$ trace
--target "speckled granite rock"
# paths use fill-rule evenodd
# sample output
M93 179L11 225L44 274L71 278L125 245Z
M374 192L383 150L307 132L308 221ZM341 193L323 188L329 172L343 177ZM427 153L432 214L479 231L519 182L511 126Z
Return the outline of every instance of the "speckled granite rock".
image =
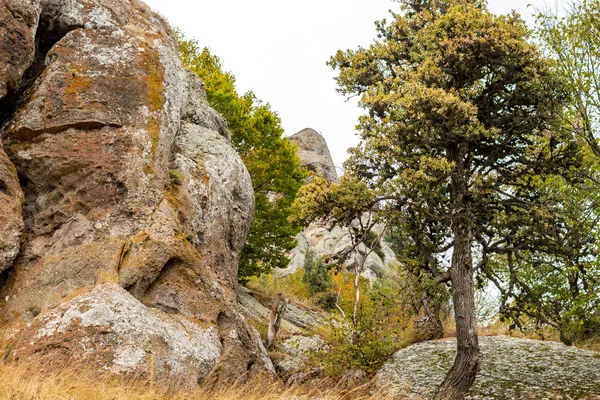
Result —
M294 273L298 268L303 267L307 250L311 249L317 257L335 257L348 251L352 245L348 229L337 226L333 227L320 223L313 223L297 235L298 245L289 253L290 263L286 269L273 271L276 276L281 277ZM356 261L360 263L364 262L364 269L362 275L372 281L381 276L390 265L396 261L396 254L382 238L380 245L383 258L378 254L363 244L359 245L343 262L347 271L354 271ZM382 226L376 225L372 231L378 235Z
M281 326L281 331L295 335L314 330L320 326L324 326L327 322L326 316L320 312L309 309L301 305L290 302L284 315ZM268 323L271 311L256 298L255 298L250 290L244 287L240 287L238 294L238 304L241 312L249 319L254 319L263 323Z
M275 365L276 368L279 373L284 376L290 376L291 374L300 372L305 365L309 357L319 351L327 349L327 345L321 336L318 335L310 336L295 335L281 342L280 349L286 354L283 358L276 360Z
M331 181L337 181L337 173L327 144L323 136L313 129L307 128L289 137L290 141L298 146L298 155L302 164L310 170L321 175Z
M482 368L467 398L480 400L537 399L600 399L600 358L597 353L566 346L560 343L499 336L497 337L480 337L480 343L483 356ZM439 340L420 343L410 346L395 353L392 360L379 371L376 377L376 387L380 390L385 389L392 395L408 399L418 399L427 398L428 393L432 393L441 382L452 364L456 353L456 340Z
M139 0L0 0L0 245L0 318L0 322L7 331L16 332L15 351L23 355L31 352L65 362L60 349L79 349L84 342L87 350L70 352L67 360L93 361L100 369L134 374L149 373L152 368L142 350L153 353L152 363L166 368L157 379L198 384L210 373L213 378L231 382L260 371L274 371L262 345L237 309L237 264L254 213L254 198L249 174L228 140L229 134L224 118L208 106L202 83L180 65L176 38L168 24ZM167 330L194 347L183 359ZM150 343L141 331L154 328L162 332L153 336L159 343ZM131 330L118 328L120 323L131 324ZM182 368L176 368L168 361L175 359ZM192 336L181 335L184 326ZM56 326L55 337L47 327Z

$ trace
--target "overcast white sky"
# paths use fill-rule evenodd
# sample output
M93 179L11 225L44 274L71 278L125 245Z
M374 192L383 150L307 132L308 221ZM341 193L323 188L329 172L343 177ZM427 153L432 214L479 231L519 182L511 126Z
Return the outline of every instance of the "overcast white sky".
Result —
M398 9L398 3L388 0L209 0L144 0L149 6L167 18L172 25L182 30L187 36L196 38L202 46L208 46L214 54L220 57L226 70L231 72L237 77L237 89L241 93L252 89L259 98L271 104L272 108L280 115L287 136L309 126L322 133L327 141L336 166L340 166L347 157L346 149L359 143L355 128L360 111L354 100L348 102L337 92L334 80L335 72L324 64L337 50L367 46L375 39L374 21L389 17L388 9ZM532 8L527 6L542 7L546 0L489 0L489 9L496 13L508 13L514 8L531 23Z

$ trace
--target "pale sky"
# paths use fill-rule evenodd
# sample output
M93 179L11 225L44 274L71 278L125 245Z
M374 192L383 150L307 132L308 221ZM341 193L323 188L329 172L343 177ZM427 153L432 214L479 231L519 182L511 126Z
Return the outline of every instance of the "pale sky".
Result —
M165 17L175 27L181 29L188 38L196 38L201 47L208 46L212 53L220 57L225 69L236 75L238 92L254 91L258 98L269 103L281 118L287 136L309 127L321 132L328 143L335 164L339 167L347 157L346 150L359 142L355 128L360 111L355 100L347 101L336 91L335 72L324 63L339 49L354 49L361 45L366 47L373 42L376 36L374 21L389 17L388 9L398 10L399 4L391 0L305 0L301 1L277 0L144 0L150 7ZM542 8L547 0L489 0L489 7L492 12L503 14L515 9L531 23L532 6Z

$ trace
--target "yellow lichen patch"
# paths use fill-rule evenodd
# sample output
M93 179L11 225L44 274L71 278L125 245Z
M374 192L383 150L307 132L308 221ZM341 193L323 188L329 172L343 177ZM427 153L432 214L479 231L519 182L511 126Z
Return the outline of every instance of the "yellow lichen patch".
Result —
M65 99L68 107L75 107L80 105L80 94L88 88L92 82L92 79L86 75L87 70L85 66L80 64L72 64L70 71L66 73L66 77L65 82L68 84L65 92Z
M160 140L160 135L162 119L162 107L165 102L164 67L156 50L153 49L144 42L140 42L140 63L146 72L147 86L147 103L150 113L147 126L148 135L151 141L151 148L152 160L151 164L145 167L145 173L151 173L154 169L154 165L156 161L156 155Z

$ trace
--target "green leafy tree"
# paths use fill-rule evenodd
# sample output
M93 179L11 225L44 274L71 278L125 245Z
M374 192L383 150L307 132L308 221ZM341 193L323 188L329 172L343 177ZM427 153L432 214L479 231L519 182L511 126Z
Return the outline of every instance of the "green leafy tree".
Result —
M402 219L419 218L416 228L428 227L428 245L434 254L441 246L452 250L450 263L429 263L434 280L450 283L457 331L457 356L451 369L436 394L437 399L463 399L475 378L481 363L474 304L475 274L493 267L488 258L495 252L505 252L516 243L505 236L507 232L495 228L498 219L518 216L519 225L544 219L545 204L540 203L538 180L542 177L565 173L579 162L578 145L565 130L560 129L558 116L565 98L562 82L552 73L551 64L530 41L530 32L519 15L496 16L489 12L484 1L454 0L401 0L401 13L393 14L391 22L378 22L379 40L368 48L338 52L330 61L330 65L339 71L338 82L342 94L360 96L360 104L368 113L360 119L359 127L363 141L354 151L345 169L350 173L368 180L371 186L385 194L385 207ZM531 236L544 236L546 232L532 229Z
M568 96L562 119L567 129L577 135L587 146L585 167L575 171L580 179L576 184L557 178L532 180L532 185L537 185L541 203L545 203L546 207L536 207L538 218L530 218L527 224L522 225L522 219L528 215L498 217L497 228L503 231L502 235L512 237L512 245L503 245L504 252L491 257L495 267L486 269L485 273L496 285L501 293L501 317L513 321L513 326L523 329L552 327L558 331L563 342L581 341L600 333L600 302L597 297L599 273L598 256L598 222L600 214L598 194L598 163L600 159L600 148L598 144L598 131L600 124L600 1L573 1L569 9L561 10L564 14L541 13L537 16L538 28L537 33L548 55L554 59L553 70L562 81L563 88ZM532 225L548 234L541 238L530 233Z
M180 57L184 66L194 72L204 82L207 98L211 106L224 116L231 132L231 141L243 160L251 176L255 197L256 210L246 243L242 251L238 276L243 283L248 277L271 271L274 268L285 268L289 262L286 253L296 246L295 236L302 228L298 225L288 221L291 211L291 205L307 174L300 164L295 147L288 139L284 137L280 119L269 105L258 100L251 91L241 95L236 91L234 75L225 71L219 58L211 54L207 47L201 50L195 40L187 40L180 35L179 40Z
M512 321L515 327L522 329L536 329L550 327L559 332L561 340L567 344L600 335L600 299L598 295L600 288L599 242L600 232L600 193L592 181L587 180L577 185L569 184L558 176L540 180L540 196L544 197L545 208L539 210L545 217L536 219L536 215L523 225L523 217L516 219L506 216L500 228L505 236L511 238L513 245L503 246L504 251L493 256L489 262L495 267L486 269L488 276L496 285L501 294L501 317ZM531 235L532 228L546 232L543 236Z
M538 34L544 44L547 51L556 61L556 71L563 79L565 87L571 96L567 111L565 121L575 133L585 140L595 155L600 158L600 146L598 142L598 134L600 127L600 0L579 0L573 2L564 16L559 16L558 10L555 14L549 13L538 13L537 20L539 26Z
M380 221L378 210L376 206L379 200L375 192L369 189L366 184L352 175L345 174L338 183L331 182L319 175L313 175L310 181L301 188L293 205L295 219L305 226L314 221L321 221L342 227L347 230L350 240L350 244L345 251L339 253L334 261L342 263L353 256L355 301L352 316L352 323L356 326L358 322L358 310L360 299L360 277L364 270L367 257L378 248L381 249L380 245L381 235L386 231L384 230L378 235L373 233L373 229ZM359 250L361 245L365 246L366 252L359 256Z

